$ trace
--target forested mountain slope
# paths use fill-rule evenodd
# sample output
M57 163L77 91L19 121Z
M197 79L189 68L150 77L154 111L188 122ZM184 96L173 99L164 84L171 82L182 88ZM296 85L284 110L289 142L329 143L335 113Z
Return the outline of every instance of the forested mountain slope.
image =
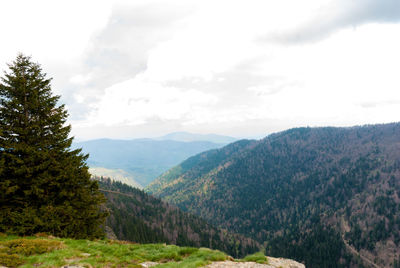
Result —
M163 174L148 186L147 190L154 193L159 196L162 197L176 194L177 197L181 196L179 190L189 191L190 189L195 189L200 186L194 184L195 179L211 172L215 171L223 166L226 162L242 153L250 147L256 144L256 141L246 140L241 140L230 144L221 149L215 149L190 157L179 165L172 168Z
M400 256L400 123L346 128L298 128L271 135L259 141L241 141L217 150L206 152L193 157L167 172L148 187L148 191L169 201L218 225L227 227L229 230L247 235L265 244L268 254L282 255L306 262L306 267L367 266L391 267L392 263Z
M232 234L224 230L214 227L196 216L191 215L158 199L153 197L138 189L129 186L120 182L114 182L109 179L97 178L99 181L100 188L107 198L107 208L111 215L107 218L106 225L112 229L118 239L132 241L142 243L157 243L161 242L183 246L208 247L214 249L219 249L235 257L241 257L259 250L259 244L253 240L239 235Z

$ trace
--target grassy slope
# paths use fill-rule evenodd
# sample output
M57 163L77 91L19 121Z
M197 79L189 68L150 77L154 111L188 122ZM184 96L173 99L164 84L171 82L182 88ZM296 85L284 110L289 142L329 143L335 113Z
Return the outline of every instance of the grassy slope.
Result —
M212 250L205 248L179 247L174 245L156 244L136 244L112 240L98 240L94 241L82 240L64 239L48 237L27 237L23 238L14 236L3 236L0 237L0 265L12 267L60 267L64 265L78 265L90 267L141 267L140 263L149 261L161 263L157 267L201 267L213 261L222 261L231 258L224 253L216 250ZM261 257L257 255L257 260L253 260L253 256L247 257L254 261L259 261ZM268 260L263 256L261 256L265 263Z

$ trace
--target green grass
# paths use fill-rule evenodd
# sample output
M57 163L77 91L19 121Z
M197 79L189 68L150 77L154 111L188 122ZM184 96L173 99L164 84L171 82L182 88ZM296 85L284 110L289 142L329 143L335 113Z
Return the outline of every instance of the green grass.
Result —
M9 267L59 267L65 265L79 265L89 267L141 267L139 263L147 261L159 262L160 264L154 267L175 267L190 268L203 266L213 261L221 261L229 258L226 254L219 251L202 248L180 247L174 245L156 244L134 244L120 241L104 240L99 240L95 241L39 237L32 237L0 236L0 264Z
M93 241L85 240L63 239L42 235L35 237L22 237L0 235L0 266L15 267L60 267L64 265L79 265L87 267L141 267L140 263L148 261L161 263L154 268L192 268L204 266L214 261L223 261L231 258L224 253L216 250L212 250L205 248L179 247L174 245L156 244L136 244L122 241L106 240L99 240ZM261 251L236 261L248 261L267 264L268 260Z
M254 262L262 264L268 264L268 260L266 256L265 256L263 252L258 252L251 255L249 255L242 259L237 261L244 262Z

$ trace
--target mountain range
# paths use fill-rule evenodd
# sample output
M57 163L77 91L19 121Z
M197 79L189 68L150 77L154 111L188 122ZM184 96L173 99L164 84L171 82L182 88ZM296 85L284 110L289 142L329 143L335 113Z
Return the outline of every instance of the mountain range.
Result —
M100 139L74 143L72 148L82 148L84 153L89 153L89 158L87 162L90 168L90 172L94 175L114 178L136 187L140 188L147 185L158 176L172 167L178 164L187 158L198 153L212 149L221 147L234 140L234 138L212 134L206 135L195 134L183 132L169 134L165 136L153 139L114 140L112 139Z
M173 132L160 137L154 138L156 140L170 140L186 142L201 141L205 141L222 144L226 144L231 143L239 139L233 137L214 134L200 134L185 132Z
M223 226L230 231L247 236L263 244L268 254L292 258L305 263L307 267L392 267L400 257L400 123L359 126L344 128L325 127L321 128L297 128L270 135L260 140L241 140L220 148L201 153L190 158L164 173L146 188L148 192L178 206L185 211L195 214L218 226Z

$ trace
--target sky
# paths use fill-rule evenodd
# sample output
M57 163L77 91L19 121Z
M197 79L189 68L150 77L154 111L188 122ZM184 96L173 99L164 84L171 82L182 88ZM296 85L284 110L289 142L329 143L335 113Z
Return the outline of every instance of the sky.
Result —
M53 80L52 87L55 94L61 95L60 102L66 104L73 135L78 140L101 138L113 138L126 139L142 137L154 137L177 131L185 131L204 134L213 133L238 137L262 137L274 132L300 126L349 126L400 121L400 0L315 0L245 1L193 0L170 1L137 0L125 1L4 0L0 2L0 69L5 71L19 52L30 55Z

